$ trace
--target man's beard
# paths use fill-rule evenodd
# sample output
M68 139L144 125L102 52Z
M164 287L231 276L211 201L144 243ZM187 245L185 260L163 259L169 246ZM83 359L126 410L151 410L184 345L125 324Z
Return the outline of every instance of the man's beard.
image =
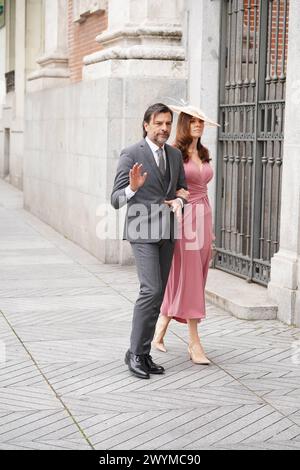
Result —
M156 141L160 143L164 143L168 140L169 136L170 135L159 135L156 140L158 140Z

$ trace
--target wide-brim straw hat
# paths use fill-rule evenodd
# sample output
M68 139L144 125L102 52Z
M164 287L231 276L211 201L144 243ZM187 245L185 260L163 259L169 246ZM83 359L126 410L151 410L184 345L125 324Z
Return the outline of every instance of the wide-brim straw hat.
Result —
M177 113L184 113L200 119L204 121L208 127L220 127L220 125L212 120L206 116L204 112L199 108L194 106L188 105L178 106L172 105L168 105L169 108L173 111Z

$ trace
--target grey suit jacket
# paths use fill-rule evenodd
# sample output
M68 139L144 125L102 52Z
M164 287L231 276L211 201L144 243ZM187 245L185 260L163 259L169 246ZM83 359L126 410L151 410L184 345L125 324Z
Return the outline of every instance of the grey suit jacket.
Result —
M163 178L156 163L152 151L147 143L144 139L139 142L121 151L121 153L113 188L111 196L111 204L116 210L128 203L123 238L131 242L146 243L154 243L162 239L174 239L175 232L175 221L174 214L164 202L164 200L176 199L176 191L181 188L187 189L183 165L181 152L177 149L169 145L165 144L165 150L169 162L170 172L170 182L167 188L164 183ZM148 173L145 183L128 202L125 193L125 189L129 184L129 171L135 163L143 164L143 171Z

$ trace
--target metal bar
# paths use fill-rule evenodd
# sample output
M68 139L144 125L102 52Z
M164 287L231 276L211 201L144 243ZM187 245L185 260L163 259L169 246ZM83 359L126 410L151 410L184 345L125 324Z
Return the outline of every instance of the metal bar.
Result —
M277 82L278 78L277 70L278 64L278 42L279 28L279 24L280 6L280 0L277 0L276 7L277 8L276 15L276 31L275 50L275 67L274 69L275 73L273 77L273 81L276 82ZM276 97L276 91L275 93L275 99Z
M279 147L280 151L278 157L276 158L277 176L277 198L276 205L275 222L274 245L274 249L271 255L272 256L278 250L279 246L279 212L280 206L281 184L281 173L282 157L281 159L283 145L282 142L279 142Z
M268 158L268 165L270 169L270 174L269 195L269 211L268 228L267 249L267 259L270 260L271 256L271 252L272 230L272 204L273 182L273 176L274 156L274 142L271 142L272 153L270 158Z
M277 103L281 104L279 103L285 104L285 100L279 99L281 100L261 100L259 101L261 105L262 104L279 104Z
M251 106L255 107L255 103L251 102L252 103L233 103L220 104L220 108L233 107L233 108L238 107L247 107ZM276 102L277 104L277 101Z
M280 128L279 133L283 135L284 131L284 118L285 108L285 104L284 102L282 106L280 106L281 113L280 114Z
M222 18L222 22L221 26L223 31L225 32L225 26L223 18L224 18L225 14L227 15L228 19L228 28L227 33L228 41L227 54L226 65L225 62L224 57L221 58L224 62L224 65L228 66L227 67L227 80L225 85L225 89L227 90L227 101L229 102L230 98L231 78L231 38L232 16L232 1L234 0L230 0L227 2L227 6L223 1L222 4L222 9L224 13L223 12ZM225 4L227 8L225 9ZM222 69L221 67L221 71L222 73Z
M233 175L234 155L233 156L234 149L234 145L232 142L231 146L232 148L232 152L229 157L230 169L230 188L229 192L230 196L229 215L229 231L227 228L226 231L228 233L229 241L229 247L231 251L232 249L232 217L233 197L234 197L233 192Z
M225 102L229 99L230 75L230 56L229 52L230 44L230 40L231 20L229 14L229 10L231 2L227 1L228 2L221 2L220 28L221 30L219 47L220 51L220 64L219 109L219 117L220 119L223 111L221 108ZM222 158L218 158L216 165L216 191L215 195L216 199L215 210L215 221L216 243L217 247L224 246L225 240L225 231L224 218L225 216L224 201L226 178L226 162L224 163ZM223 156L223 152L225 151L224 159L228 154L228 142L220 142L220 131L219 129L218 152L218 156ZM225 129L227 124L227 112L225 112ZM228 39L227 43L222 39L228 35ZM213 262L214 267L216 264L216 256ZM227 71L227 77L225 83L225 75ZM223 176L223 171L225 176L225 182Z
M239 0L240 4L240 9L239 7L240 15L240 25L238 31L240 35L240 39L239 44L240 42L240 48L239 52L240 56L240 66L239 79L237 83L238 88L239 92L238 101L242 102L243 100L243 48L243 43L244 23L244 0Z
M279 78L282 85L281 90L281 95L282 99L284 97L285 89L285 82L286 78L285 73L285 61L286 35L286 28L287 8L287 4L288 0L284 0L284 7L283 26L283 37L282 54L281 73Z
M249 63L250 45L250 41L251 11L251 0L248 0L247 15L247 41L246 50L247 48L246 55L246 77L244 81L245 86L246 88L246 92L245 101L248 101L249 97L248 95L250 82L249 81Z
M226 207L224 194L226 194L227 184L227 174L228 154L228 141L226 144L227 153L224 157L224 162L223 166L224 170L224 179L223 183L224 187L222 203L222 226L221 231L222 229L221 236L222 234L221 246L225 248L226 238L226 232L225 234L226 228Z
M238 230L238 205L237 203L239 195L238 189L238 185L239 165L240 161L239 150L239 142L236 142L236 152L234 161L235 173L235 201L234 222L234 230L233 232L235 240L234 239L235 245L235 252L237 253Z
M271 127L270 131L272 134L273 135L275 134L275 130L276 116L276 111L275 106L272 106L271 109Z
M265 198L266 190L266 167L268 159L267 158L267 144L265 141L263 145L262 167L262 182L261 201L261 205L262 209L261 214L260 228L259 247L259 259L263 259L264 234L265 217L265 213L264 211L265 207L265 203L266 197Z
M261 174L261 164L258 160L258 157L261 144L257 141L258 133L258 114L260 110L258 105L260 100L264 99L265 89L265 77L267 45L268 7L268 3L264 0L260 0L260 13L259 36L259 41L258 62L256 82L257 82L256 91L255 129L255 139L253 151L253 189L251 205L252 207L251 234L251 253L250 257L251 267L251 271L250 276L253 277L253 259L258 257L259 253L259 238L260 216Z
M244 236L244 210L245 188L245 175L246 153L246 142L244 141L242 146L243 146L242 158L241 159L242 166L241 187L241 204L240 223L239 244L239 252L243 254Z
M257 15L258 5L257 1L254 1L254 6L253 4L254 10L254 25L253 46L253 76L251 79L251 84L253 92L252 95L252 99L254 102L255 98L256 78L256 70L257 52L256 54L257 48Z
M248 167L248 212L247 216L246 237L246 252L250 259L251 253L250 251L251 247L251 221L252 207L251 203L252 197L252 183L253 177L252 179L253 157L253 146L254 146L251 142L250 147L250 151L249 155L247 159Z
M274 137L270 136L270 137L257 138L257 141L260 142L274 141ZM277 139L275 140L279 141L283 141L284 139L284 137L282 136L280 136L275 138Z
M236 54L237 48L237 44L238 40L237 35L238 27L238 0L235 0L235 11L234 9L235 17L235 21L234 42L234 56L233 54L234 60L234 65L233 69L234 73L233 75L233 79L231 83L231 86L233 90L233 102L237 102L236 96L237 76L236 78L237 69L236 71L237 57L237 52ZM234 127L232 128L235 128L235 116L234 119Z
M264 111L264 121L263 134L266 135L267 133L268 114L268 109L267 105L265 105L260 108L262 109L263 107Z
M269 20L266 26L268 28L267 35L268 33L267 64L267 75L265 79L266 87L266 96L268 100L269 98L270 89L271 77L271 59L272 37L272 0L270 1L268 0L264 3L266 3L267 10L269 6ZM260 5L262 5L262 1L260 0Z

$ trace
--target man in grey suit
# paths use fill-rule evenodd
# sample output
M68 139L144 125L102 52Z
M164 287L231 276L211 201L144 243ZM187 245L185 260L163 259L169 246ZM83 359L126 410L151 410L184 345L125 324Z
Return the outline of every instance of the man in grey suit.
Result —
M161 103L156 103L148 108L145 113L143 123L143 132L144 138L139 142L127 148L122 150L111 196L111 202L114 208L118 209L127 203L127 210L123 238L128 240L131 244L136 263L140 286L139 296L134 307L130 347L125 356L125 362L133 375L140 378L148 379L151 374L164 374L164 368L154 363L150 355L151 345L171 265L174 247L176 215L178 218L188 195L181 153L178 149L166 144L170 134L173 120L173 113L167 106Z

